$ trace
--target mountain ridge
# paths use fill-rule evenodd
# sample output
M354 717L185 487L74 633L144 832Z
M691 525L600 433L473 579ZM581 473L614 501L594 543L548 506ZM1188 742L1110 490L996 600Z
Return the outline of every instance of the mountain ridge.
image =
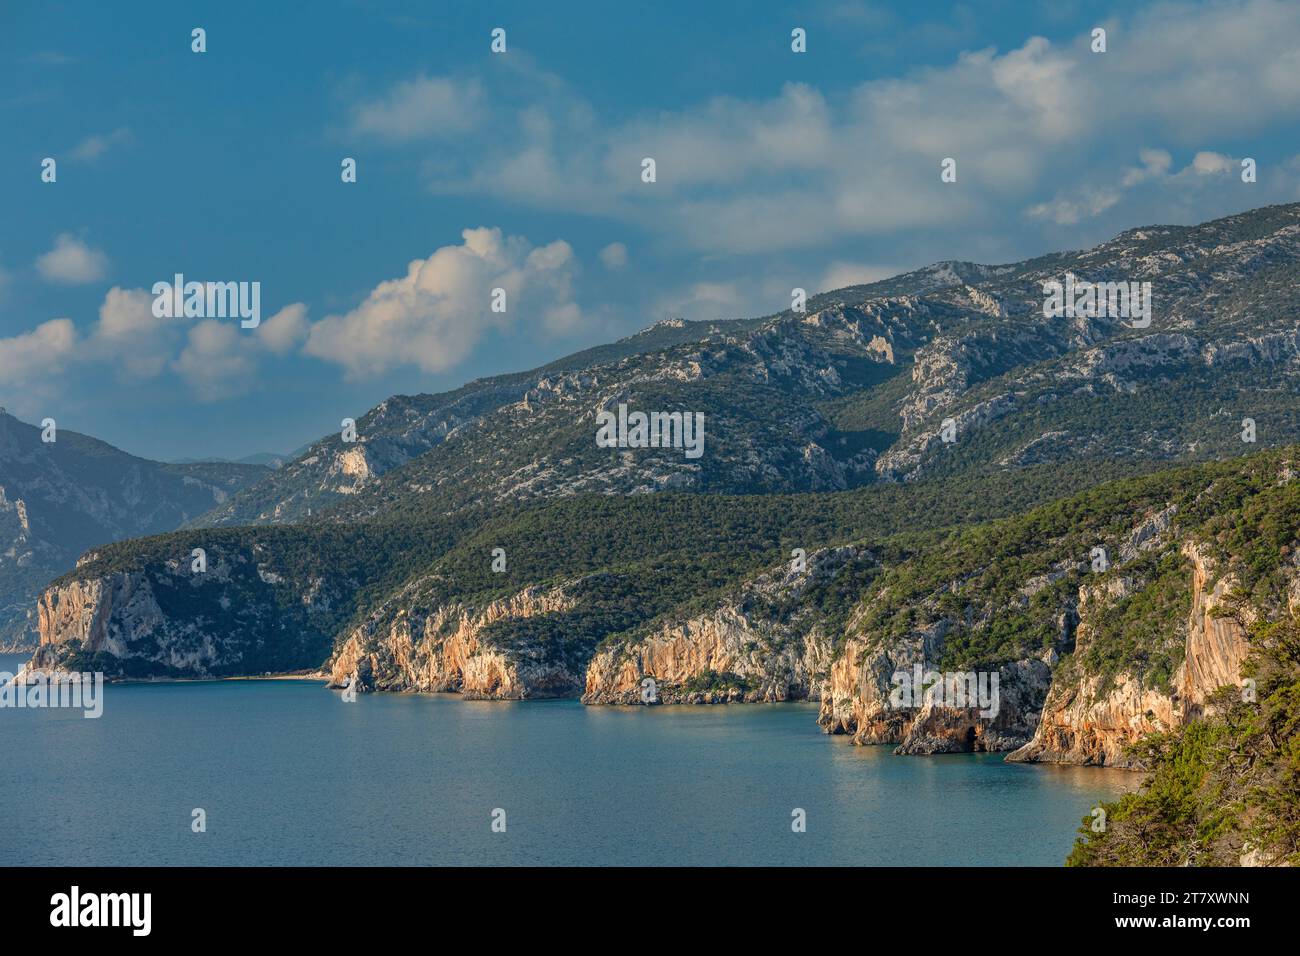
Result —
M757 319L691 323L668 319L628 338L524 372L481 379L441 395L393 396L358 419L356 442L326 435L297 460L193 523L197 526L299 521L338 509L339 521L381 513L403 499L430 496L448 510L520 496L557 496L595 489L617 494L673 488L707 492L758 493L829 490L964 470L1008 468L1032 461L1076 461L1117 455L1172 461L1230 453L1239 428L1211 422L1233 403L1257 421L1262 443L1278 443L1300 426L1293 404L1260 382L1261 366L1293 378L1299 314L1287 294L1300 268L1300 204L1261 209L1193 227L1148 226L1129 230L1091 250L1043 256L1004 266L941 263L891 279L811 297L805 314L786 311ZM713 453L695 466L665 452L644 451L625 469L623 456L598 454L591 441L597 412L623 402L645 409L704 412ZM1104 316L1057 320L1043 318L1041 283L1069 271L1101 280L1153 281L1158 312L1150 330ZM944 419L951 419L960 438L950 446L940 439Z

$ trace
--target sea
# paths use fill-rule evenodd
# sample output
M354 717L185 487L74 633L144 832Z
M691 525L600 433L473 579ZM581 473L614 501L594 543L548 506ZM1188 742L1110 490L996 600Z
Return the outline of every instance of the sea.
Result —
M371 694L349 702L316 680L264 680L108 684L98 720L69 709L0 709L0 817L9 826L8 865L466 865L1061 866L1090 808L1139 785L1140 774L1101 768L1006 764L997 753L895 757L888 746L857 746L819 731L815 705L801 703L709 706L591 707L572 700L507 702L467 701L454 694ZM15 672L26 658L0 654L0 671Z

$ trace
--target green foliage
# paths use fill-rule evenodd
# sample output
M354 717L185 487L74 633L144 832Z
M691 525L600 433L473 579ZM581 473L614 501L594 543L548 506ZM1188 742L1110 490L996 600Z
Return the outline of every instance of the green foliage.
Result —
M1255 701L1236 688L1225 688L1212 700L1215 715L1198 719L1175 733L1150 736L1133 749L1151 769L1141 789L1103 806L1108 824L1103 832L1093 833L1086 818L1066 865L1075 866L1237 866L1245 853L1264 865L1300 865L1300 619L1288 614L1276 620L1257 624L1250 631L1252 649L1244 670L1255 683Z
M1191 564L1175 547L1161 552L1148 552L1112 575L1120 575L1134 582L1128 595L1116 601L1103 603L1091 619L1092 631L1089 644L1078 653L1076 663L1082 665L1087 673L1101 678L1097 692L1106 693L1114 677L1123 671L1140 675L1145 685L1168 693L1173 674L1183 660L1188 616L1191 606Z
M744 678L731 672L718 672L712 669L706 669L673 689L685 694L714 694L725 695L733 691L742 695L752 689L750 683Z

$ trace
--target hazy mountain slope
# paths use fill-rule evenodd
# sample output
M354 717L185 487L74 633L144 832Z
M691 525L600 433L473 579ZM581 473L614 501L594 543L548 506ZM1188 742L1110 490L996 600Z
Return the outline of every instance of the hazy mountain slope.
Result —
M262 466L217 463L165 464L138 458L90 437L60 428L55 443L41 442L41 429L0 413L0 642L9 644L35 640L34 603L42 585L72 567L77 557L94 545L174 529L270 471Z

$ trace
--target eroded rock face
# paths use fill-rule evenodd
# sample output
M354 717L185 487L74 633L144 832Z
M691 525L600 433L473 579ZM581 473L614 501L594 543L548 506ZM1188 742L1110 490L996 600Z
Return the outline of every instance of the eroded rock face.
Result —
M528 588L513 596L475 608L456 603L439 607L427 614L404 608L394 617L376 617L348 635L327 664L331 686L343 687L355 676L359 691L459 692L473 699L516 699L575 696L581 687L582 677L565 667L530 659L527 654L511 653L484 640L484 631L495 624L569 610L576 602L561 588Z
M905 637L883 638L862 632L860 622L869 616L866 603L829 670L818 721L827 733L849 735L856 744L892 744L903 754L973 751L1013 751L1007 759L1137 768L1128 748L1149 734L1170 731L1209 711L1218 688L1238 685L1248 648L1245 633L1254 613L1231 600L1237 581L1217 571L1214 560L1193 538L1181 536L1175 524L1176 507L1148 512L1112 549L1116 572L1061 594L1054 645L1040 655L1000 665L997 670L999 697L996 713L956 696L896 696L897 687L928 686L943 675L933 673L958 622L943 614L916 625ZM1180 552L1188 561L1187 617L1166 638L1170 664L1182 660L1164 683L1127 672L1104 674L1086 669L1090 650L1116 619L1109 614L1120 604L1154 585L1138 562L1148 556L1161 560ZM1016 591L1023 599L1031 599L1078 566L1068 563L1024 581ZM982 613L995 616L1009 609L985 608Z
M38 604L40 644L29 667L36 669L60 670L68 652L78 650L91 654L102 652L123 661L142 661L162 670L203 676L221 662L223 650L219 642L206 639L180 641L172 639L172 628L155 598L150 577L141 573L118 573L87 580L74 580L44 590Z
M105 578L70 582L65 586L48 589L41 595L38 605L38 614L41 646L52 645L77 640L89 651L104 650L119 656L126 654L126 644L119 627L109 631L108 623L116 610L121 614L126 612L143 631L158 622L161 616L144 576L124 573Z
M1043 717L1032 741L1007 757L1013 762L1049 762L1137 768L1138 764L1125 751L1146 735L1171 730L1208 711L1207 699L1222 685L1237 685L1248 648L1242 621L1214 614L1235 585L1231 578L1215 581L1213 563L1194 542L1187 542L1182 551L1192 563L1192 605L1187 624L1184 661L1175 674L1169 692L1144 687L1130 674L1122 673L1107 684L1090 675L1076 676L1072 670L1055 682L1044 705ZM1081 593L1078 647L1086 647L1091 627L1089 608L1096 606L1093 594Z
M1193 565L1193 596L1184 662L1176 679L1187 720L1207 710L1207 700L1220 686L1240 684L1241 668L1249 650L1244 625L1249 626L1253 619L1250 609L1242 609L1246 619L1216 615L1237 583L1231 578L1214 580L1214 563L1193 543L1183 550Z
M781 635L780 648L773 649L774 636L769 629L748 619L738 608L727 607L679 624L666 626L631 647L598 652L587 669L583 702L590 704L642 704L642 682L648 677L655 682L655 701L663 703L769 702L818 698L821 678L830 665L831 643L819 628L789 640L790 635ZM691 686L708 674L727 675L717 686Z
M1137 764L1125 755L1126 748L1148 734L1170 730L1180 722L1180 710L1176 701L1167 693L1145 688L1130 675L1121 673L1103 693L1098 679L1089 677L1076 682L1065 682L1055 686L1049 695L1039 727L1031 742L1010 754L1007 759L1013 762L1041 762L1137 768Z
M990 692L983 706L954 707L918 692L915 697L899 697L895 690L904 683L911 688L918 664L923 676L928 668L924 662L935 658L943 637L943 628L936 628L889 648L873 647L860 640L850 640L832 666L817 721L827 733L851 735L854 744L896 744L897 754L926 754L964 752L1002 752L1018 747L1032 738L1051 679L1051 667L1043 660L1027 659L1005 665L981 678ZM996 673L996 697L991 693ZM963 682L963 692L971 687Z
M90 547L110 541L173 530L270 471L262 466L221 463L168 464L140 459L76 432L59 430L57 442L42 441L43 429L11 417L0 407L0 649L29 650L38 644L37 600L46 583L73 568L77 556Z
M346 584L319 579L291 581L248 551L209 552L206 572L194 573L187 551L184 555L140 570L114 571L62 579L42 591L36 609L40 642L29 668L47 670L101 669L108 679L139 677L196 678L302 671L319 667L328 650L332 605L339 603ZM82 559L82 568L96 557L92 552Z
M863 548L844 547L819 550L807 556L805 566L786 565L746 582L733 597L712 612L666 623L634 640L598 650L587 669L583 702L590 704L766 702L818 699L832 662L833 643L822 616L807 604L814 591L853 574L869 573L875 559ZM654 682L654 701L643 700L643 685L647 678Z

